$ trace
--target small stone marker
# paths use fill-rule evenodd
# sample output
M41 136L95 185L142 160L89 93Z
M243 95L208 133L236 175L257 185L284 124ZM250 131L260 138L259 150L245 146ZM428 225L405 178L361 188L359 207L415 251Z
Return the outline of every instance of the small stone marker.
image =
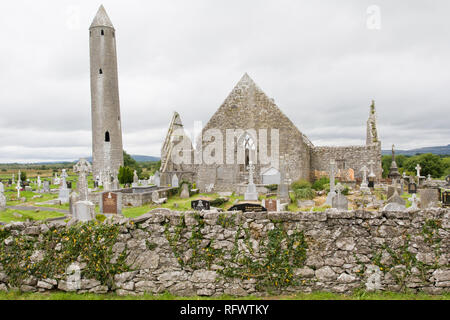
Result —
M210 202L206 200L201 200L201 199L199 200L191 201L191 208L195 210L195 211L210 210Z
M160 198L159 197L159 193L157 191L153 191L152 194L152 202L156 203L158 202Z
M338 183L336 187L337 192L338 192L336 196L332 199L332 208L335 208L341 210L348 210L348 200L343 194L342 196L342 191L346 188L340 183Z
M139 185L139 179L137 173L137 172L138 171L134 170L133 180L132 187L135 188L133 187L138 187Z
M76 220L84 222L94 220L96 216L95 211L95 206L92 202L88 201L77 201L75 204L74 210L74 214L73 216Z
M189 185L186 183L185 182L182 186L182 190L180 194L180 198L185 199L189 198L190 197L189 190Z
M395 188L397 189L397 193L400 195L403 194L403 190L402 190L401 186L397 186L389 185L388 188L387 193L387 197L388 199L394 195Z
M404 211L406 208L406 201L399 195L398 194L397 189L397 185L395 182L394 187L394 193L392 197L388 199L388 203L387 204L383 209L385 211Z
M360 170L363 174L363 178L360 186L360 190L365 192L367 194L371 194L370 189L368 186L367 178L367 174L369 170L365 165Z
M438 207L439 203L439 193L438 189L420 189L419 192L420 201L420 205L421 209L425 209L434 207Z

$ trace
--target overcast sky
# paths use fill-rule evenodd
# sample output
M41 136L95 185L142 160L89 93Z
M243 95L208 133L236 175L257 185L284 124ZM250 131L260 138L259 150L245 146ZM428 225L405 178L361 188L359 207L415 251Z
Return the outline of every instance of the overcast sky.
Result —
M187 130L193 128L195 121L207 122L246 71L276 104L315 145L356 145L365 143L366 125L371 100L376 99L379 133L384 149L389 149L393 143L400 149L450 144L449 114L450 110L450 0L327 1L273 0L180 0L120 1L6 0L0 2L0 162L58 160L73 160L91 154L91 135L89 57L89 26L102 2L116 29L119 70L119 80L124 148L128 153L158 156L173 111L178 111Z

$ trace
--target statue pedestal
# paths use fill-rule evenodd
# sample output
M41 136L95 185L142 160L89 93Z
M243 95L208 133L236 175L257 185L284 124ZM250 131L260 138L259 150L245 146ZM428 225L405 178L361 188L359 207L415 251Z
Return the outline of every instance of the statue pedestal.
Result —
M245 192L244 197L245 201L257 201L258 199L258 195L255 184L251 183L253 184L249 184L247 187L246 194Z

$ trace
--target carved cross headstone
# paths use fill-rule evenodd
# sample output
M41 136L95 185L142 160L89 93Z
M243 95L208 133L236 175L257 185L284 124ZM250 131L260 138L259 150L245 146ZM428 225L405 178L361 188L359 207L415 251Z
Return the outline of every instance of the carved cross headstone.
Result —
M80 198L81 201L85 201L88 200L88 188L87 177L92 171L92 167L90 163L85 159L80 159L78 163L73 167L73 171L78 174L78 180L77 187Z
M420 177L420 170L422 169L420 165L421 164L417 164L415 168L417 172L417 177Z
M411 194L413 195L409 198L407 199L411 202L411 206L407 209L412 210L416 210L418 209L417 196L416 194Z
M249 184L254 184L253 178L254 170L255 170L255 166L250 162L250 163L247 169L248 169L249 173Z
M360 170L363 174L363 178L360 186L360 190L366 193L370 194L370 188L368 188L367 175L367 174L369 170L365 165Z
M327 196L326 200L326 204L331 206L333 198L336 196L335 187L335 167L336 163L334 159L333 158L330 162L330 171L329 175L330 179L330 191Z
M374 177L376 176L373 171L373 165L376 163L372 160L371 159L368 163L370 167L370 170L369 177Z
M62 179L62 188L65 189L67 188L67 185L66 180L68 176L66 170L67 169L62 169L61 177Z
M19 170L17 183L16 187L17 193L17 198L20 199L21 182L21 171Z

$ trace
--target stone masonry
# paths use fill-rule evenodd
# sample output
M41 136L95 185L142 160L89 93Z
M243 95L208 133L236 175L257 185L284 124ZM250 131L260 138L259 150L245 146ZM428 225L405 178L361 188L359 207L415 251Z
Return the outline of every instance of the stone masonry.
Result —
M349 293L357 289L398 291L407 289L435 294L448 292L450 285L450 209L430 209L425 211L403 212L371 212L359 211L341 212L331 209L324 212L291 212L247 213L233 212L223 213L205 212L198 214L191 212L172 212L166 209L157 209L132 220L123 218L107 221L121 226L120 233L112 249L114 253L111 262L125 251L131 271L114 275L114 283L107 284L85 277L83 271L86 265L81 258L73 262L70 268L81 270L81 277L77 286L68 286L66 276L59 276L52 279L41 279L36 275L32 275L23 282L21 289L27 291L43 291L56 290L101 293L111 291L121 294L163 293L167 291L173 294L187 296L195 295L210 296L225 294L243 296L251 294L264 295L268 292L262 284L266 279L277 293L309 292L318 290L340 293ZM43 224L19 222L4 226L4 231L12 234L0 243L5 248L15 243L15 237L23 235L32 240L39 241L46 232L53 232L69 226L52 223ZM294 255L303 251L292 251L290 264L278 270L276 259L265 265L265 259L269 253L266 249L269 242L281 245L280 258L286 248L304 248L305 255ZM9 290L8 266L0 265L0 290ZM261 264L262 274L248 274L245 260ZM43 259L45 252L34 252L30 259ZM280 285L279 279L288 273L289 277L285 285ZM192 239L198 239L198 247L188 249ZM238 262L233 265L227 263L235 254ZM235 267L236 273L222 271ZM191 264L201 252L202 258ZM289 247L289 239L297 239ZM300 231L303 238L294 238ZM197 238L192 238L193 233L197 234Z

